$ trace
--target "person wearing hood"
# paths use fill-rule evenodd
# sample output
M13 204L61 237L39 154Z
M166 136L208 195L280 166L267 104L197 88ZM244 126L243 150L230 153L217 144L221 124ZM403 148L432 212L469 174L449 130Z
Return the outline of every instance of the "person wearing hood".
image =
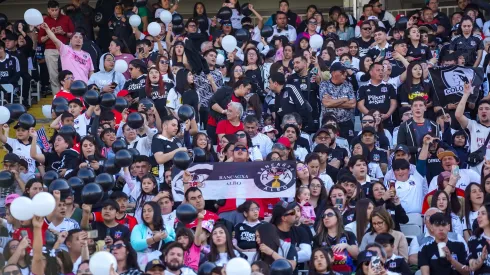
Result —
M123 74L114 70L115 62L115 58L111 53L107 53L102 55L100 59L99 64L100 71L91 75L87 84L88 86L93 85L97 86L100 92L108 92L116 94L122 89L126 81Z

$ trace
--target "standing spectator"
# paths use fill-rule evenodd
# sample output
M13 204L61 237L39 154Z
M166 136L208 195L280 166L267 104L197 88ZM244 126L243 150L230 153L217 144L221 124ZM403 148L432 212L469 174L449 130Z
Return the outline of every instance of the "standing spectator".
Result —
M467 66L479 67L482 58L483 51L484 47L482 39L481 41L481 36L472 34L475 28L473 20L468 16L464 16L461 20L459 25L458 30L459 35L452 38L449 48L450 53L455 52L464 56L465 64Z
M81 80L87 83L89 78L94 71L94 68L91 57L87 52L81 50L83 43L83 34L79 32L75 33L71 36L70 42L70 46L66 45L60 40L58 38L55 33L53 33L47 24L43 23L40 28L44 30L49 38L54 44L59 51L59 57L61 58L61 62L63 70L69 70L73 73L75 80ZM56 78L58 73L56 70Z
M288 0L280 0L279 3L279 11L285 14L287 18L287 24L288 24L296 28L301 22L301 18L295 13L291 11ZM272 14L269 18L265 23L265 25L273 25L275 21L276 23L277 21L277 14ZM317 10L315 6L315 11Z
M372 30L370 22L368 20L364 20L366 21L363 21L360 27L361 29L360 33L360 37L357 37L356 40L358 42L359 46L359 57L364 57L368 52L371 46L374 42L374 38L372 36Z
M58 77L58 64L61 53L60 50L61 46L59 45L68 43L74 34L74 25L69 17L61 14L60 13L59 3L54 0L50 0L47 5L48 16L44 17L45 27L40 28L38 35L39 43L45 43L45 50L44 54L49 73L49 75L51 86L51 92L54 94L61 89L57 81ZM46 29L50 29L54 38L50 37ZM81 42L80 45L72 45L72 47L81 47ZM70 63L76 60L71 60ZM63 66L63 59L62 64Z
M275 20L275 25L271 26L273 27L273 34L271 37L267 38L267 42L271 42L273 38L277 37L278 36L284 36L290 43L294 43L295 42L297 37L297 33L295 27L289 24L288 23L287 15L286 13L281 11L277 11L276 13Z
M89 0L72 0L72 4L74 9L68 12L67 13L73 23L75 29L80 28L84 29L88 39L92 41L95 39L93 23L95 15L94 9L89 5Z

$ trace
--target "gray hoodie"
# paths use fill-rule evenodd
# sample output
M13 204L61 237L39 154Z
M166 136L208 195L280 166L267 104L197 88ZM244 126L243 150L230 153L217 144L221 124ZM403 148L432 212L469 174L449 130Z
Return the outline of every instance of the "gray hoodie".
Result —
M88 85L95 84L101 91L104 86L111 84L113 82L117 83L116 89L115 87L114 93L117 97L117 94L123 87L126 81L124 75L121 73L117 72L113 69L110 71L106 71L104 67L104 59L107 54L112 55L109 53L104 53L100 58L99 63L99 67L100 71L96 73L92 74L87 84Z

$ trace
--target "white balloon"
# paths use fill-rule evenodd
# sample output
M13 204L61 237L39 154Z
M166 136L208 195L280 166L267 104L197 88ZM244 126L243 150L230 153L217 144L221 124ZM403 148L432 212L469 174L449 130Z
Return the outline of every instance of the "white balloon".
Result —
M310 37L309 43L312 49L316 50L322 48L323 44L323 39L320 35L316 34Z
M37 26L43 23L43 17L40 11L36 9L31 8L31 9L26 10L24 14L24 20L25 20L27 24L35 26Z
M220 54L218 54L216 58L216 64L219 65L223 65L225 60L224 56Z
M126 61L122 60L117 60L115 63L114 69L116 72L125 73L128 69L128 65Z
M158 36L160 34L161 30L161 26L157 22L153 22L149 24L147 30L148 28L148 33L153 36Z
M89 264L89 268L92 274L97 275L109 275L110 273L110 269L112 263L114 270L118 269L117 268L117 262L115 257L110 253L106 251L99 251L101 252L96 252L90 259Z
M50 105L43 105L42 108L42 112L45 117L50 119L52 118L51 114L52 106Z
M167 25L172 21L172 15L168 10L164 10L160 13L159 17L161 21Z
M251 267L247 260L246 260L242 258L238 257L230 260L226 265L226 274L241 275L250 275L252 271L251 272Z
M47 216L53 212L56 206L56 202L54 196L47 192L41 192L37 194L36 194L32 200L32 204L33 214L37 216L42 217Z
M129 20L129 24L133 27L138 27L141 23L141 17L139 15L133 14L135 15L130 16Z
M15 199L14 200L10 206L10 211L13 217L20 221L24 221L29 220L33 218L33 214L32 201L27 197L22 196Z
M237 45L237 41L235 37L230 35L226 35L222 40L222 44L223 50L224 48L226 52L232 52L236 49Z
M0 124L4 124L8 122L10 118L10 111L4 106L0 106Z

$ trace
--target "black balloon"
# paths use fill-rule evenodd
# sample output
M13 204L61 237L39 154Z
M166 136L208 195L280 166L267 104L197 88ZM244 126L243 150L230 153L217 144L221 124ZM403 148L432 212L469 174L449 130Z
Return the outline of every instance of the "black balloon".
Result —
M243 15L248 17L249 16L253 13L252 12L248 7L249 3L244 3L241 7L241 12Z
M154 105L154 101L152 99L148 98L142 98L144 99L140 99L139 102L141 105L142 103L146 110L147 110L151 109Z
M93 205L101 201L102 197L103 199L104 192L101 186L98 184L92 182L84 186L81 192L81 198L83 203L86 204Z
M173 25L172 30L175 34L179 34L183 33L184 29L184 27L181 23L180 25Z
M124 97L116 97L114 107L118 112L122 113L124 110L125 109L129 107L129 103L128 102Z
M18 123L22 128L27 129L31 128L36 126L36 121L35 117L31 114L27 113L25 113L21 115L18 120Z
M204 163L208 162L207 158L206 153L202 148L198 147L194 147L193 149L194 157L194 162L197 163Z
M126 149L127 147L127 146L126 142L122 139L117 139L113 142L112 146L113 152L116 153L120 150L122 149Z
M5 28L8 22L8 19L6 15L2 13L0 13L0 26L2 29Z
M70 177L72 178L68 179L68 183L73 190L78 190L84 187L84 181L78 177Z
M133 158L140 155L139 151L135 148L129 148L128 150L131 154Z
M43 179L43 184L48 187L50 186L51 182L59 178L59 174L55 171L54 170L50 170L45 173L42 179Z
M84 168L80 168L77 174L78 177L86 183L93 182L95 178L95 174L93 169L85 167Z
M133 160L133 157L131 153L126 149L121 149L123 150L119 150L115 155L114 161L117 166L122 167L128 167L132 164Z
M94 106L99 104L99 94L97 91L93 90L88 90L83 97L85 102L90 105Z
M268 25L267 25L263 26L263 27L261 31L261 36L265 38L268 38L272 36L274 31L273 30L272 26Z
M67 99L63 97L59 97L55 98L52 102L52 108L54 109L56 106L61 105L68 105L69 103Z
M70 87L70 91L74 96L81 97L84 95L87 90L87 85L84 81L80 80L75 80L71 85Z
M51 183L49 186L49 192L52 193L56 190L60 192L61 201L65 199L72 194L71 186L69 184L64 178L58 178L51 182Z
M275 260L272 264L270 268L270 275L291 275L293 274L293 270L291 264L285 259L278 259L280 260Z
M73 138L74 138L76 134L76 130L73 126L69 125L64 125L58 130L58 134L63 135L69 136Z
M116 99L115 95L112 93L104 93L100 95L100 98L99 103L100 101L100 106L107 108L113 108L113 107L115 103Z
M185 104L179 108L177 113L179 118L182 122L184 122L188 120L193 118L195 113L193 107L189 105Z
M55 109L53 109L57 117L58 116L59 116L65 112L67 112L69 110L69 106L67 105L58 105L53 108Z
M176 13L172 15L172 24L175 25L181 25L183 23L183 19L182 15L181 15L177 13Z
M192 161L191 157L189 155L186 151L180 151L176 153L175 152L173 159L173 163L178 169L182 170L186 170L191 165Z
M106 192L111 191L114 186L114 177L111 175L107 173L100 173L95 179L95 183L99 184L103 189L105 193Z
M186 203L184 203L177 207L176 211L176 215L179 221L183 223L184 224L188 224L192 222L196 219L198 215L197 210L193 205Z
M234 35L237 40L240 41L244 42L249 40L250 38L250 32L248 30L241 28L243 29L238 29L235 33L235 35Z
M216 264L207 261L200 265L199 264L198 275L210 275L212 274L212 270L216 267Z
M144 123L144 119L142 115L141 114L137 112L132 112L134 113L129 114L127 118L127 125L133 129L138 129L142 127Z
M3 188L7 188L11 187L14 182L14 178L13 174L9 171L1 171L0 174L0 187Z
M222 7L218 12L216 16L218 19L223 20L229 20L232 16L232 10L228 7Z
M108 158L104 163L104 172L108 173L112 175L119 173L121 169L121 167L115 164L115 159L113 158Z
M26 113L27 111L24 105L20 104L8 104L4 106L9 110L10 114L10 118L11 120L15 120L19 118L22 114Z

